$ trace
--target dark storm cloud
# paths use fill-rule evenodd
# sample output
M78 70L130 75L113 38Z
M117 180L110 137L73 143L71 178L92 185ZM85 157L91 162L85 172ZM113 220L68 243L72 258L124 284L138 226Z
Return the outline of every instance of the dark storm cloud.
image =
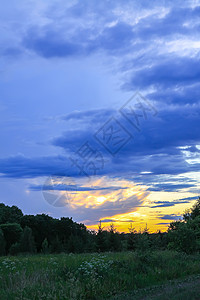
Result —
M42 185L35 186L33 185L29 187L31 189L29 190L37 191L42 189L45 190L50 190L65 191L71 191L72 189L77 192L82 191L82 192L87 191L104 191L102 190L116 191L122 189L127 189L127 187L114 186L104 187L95 186L95 187L80 186L76 185L59 184L55 184L53 185L46 185L40 186Z

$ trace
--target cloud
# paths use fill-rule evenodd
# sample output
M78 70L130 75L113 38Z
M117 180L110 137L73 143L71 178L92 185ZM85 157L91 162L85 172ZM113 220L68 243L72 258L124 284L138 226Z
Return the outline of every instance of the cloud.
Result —
M144 39L156 39L156 37L166 38L169 36L182 36L194 33L195 29L197 33L199 22L198 17L200 10L198 6L193 8L185 7L171 6L169 11L162 18L157 15L152 15L148 16L137 23L136 27L137 37ZM184 26L186 22L189 22L188 26ZM193 18L193 22L190 22L191 18Z
M200 87L199 83L195 81L195 84L181 86L181 88L172 87L169 89L156 89L155 91L148 94L148 98L151 100L162 103L164 98L166 104L171 105L171 104L184 106L185 104L189 104L191 107L192 103L194 108L197 104L196 108L198 109L199 97L198 91Z
M177 205L175 204L180 204L189 203L189 201L187 200L180 200L176 201L154 201L154 205L155 203L156 205L150 207L152 208L165 207L169 207Z
M172 87L177 87L187 85L195 84L197 81L197 79L200 75L199 58L178 57L174 56L172 57L168 56L165 58L161 57L159 62L158 60L153 66L147 68L145 67L142 69L135 72L130 80L129 87L131 89L144 89L148 87L152 86L156 88L163 89L163 88L168 89Z
M78 122L83 122L89 125L93 122L98 123L102 123L104 122L114 114L115 114L115 110L113 109L94 109L96 110L78 111L74 111L63 116L62 115L62 119L66 121L70 121L72 120Z
M132 134L132 138L126 146L121 148L118 154L118 159L112 158L104 147L95 140L94 136L100 127L104 126L106 118L101 117L102 125L100 125L98 116L101 111L88 111L80 113L75 112L66 117L66 121L78 118L81 123L80 129L65 132L62 136L57 138L52 141L53 145L63 148L67 153L72 149L76 152L87 140L93 149L98 149L105 156L105 160L110 162L105 167L104 172L108 174L116 171L123 173L130 171L137 173L145 171L151 172L154 174L178 174L193 171L198 171L199 167L198 159L193 165L187 161L182 146L188 145L187 149L190 153L198 154L199 152L195 145L199 144L200 138L198 127L198 122L200 113L199 106L175 106L171 105L160 111L156 117L148 117L147 120L141 119L141 133L137 133L135 129L115 110L112 115ZM191 183L187 183L186 187L192 186ZM110 111L106 114L106 117L110 115ZM179 188L176 186L171 186L171 188ZM183 183L180 187L184 188ZM95 118L98 121L94 122Z
M166 2L155 1L155 4L144 2L139 4L133 1L119 2L114 1L103 3L86 1L67 4L63 2L61 6L54 2L50 4L34 4L33 7L15 3L15 7L19 5L20 18L15 20L18 30L13 34L13 24L9 23L7 27L2 29L3 42L1 46L3 55L15 59L22 59L22 53L37 60L37 56L48 59L49 64L54 58L59 58L64 61L74 59L88 59L93 55L97 55L103 66L120 76L120 82L121 88L129 91L141 90L145 97L153 102L158 112L157 116L148 115L147 120L140 118L141 128L140 133L124 118L116 108L89 109L84 111L73 111L60 117L71 125L68 130L57 136L52 137L49 146L54 146L57 151L64 151L62 156L29 157L17 155L0 159L0 168L1 176L17 178L30 178L55 174L63 176L84 176L76 166L71 163L70 158L77 153L81 146L88 142L92 148L101 152L104 159L103 167L98 169L97 176L120 176L131 180L134 176L138 178L138 182L144 182L150 184L149 191L174 191L192 187L198 183L191 180L184 184L179 178L173 185L169 182L155 182L155 176L159 175L160 179L166 175L173 176L190 172L198 172L200 167L199 158L199 149L195 146L200 144L199 121L200 116L199 83L200 70L199 57L199 15L200 7L188 2L180 5L172 1ZM95 133L113 115L131 134L133 138L113 157L94 137ZM139 174L144 171L151 172L151 176L142 175L139 179ZM187 146L186 152L179 147ZM189 160L196 158L193 163ZM171 203L162 203L169 206Z
M9 48L10 47L6 48L3 52L2 55L7 57L10 58L15 58L13 59L19 58L22 54L23 53L22 49L15 47L11 47Z
M102 49L116 53L117 51L121 52L121 50L124 54L124 52L129 50L131 42L134 37L133 28L131 25L121 22L120 24L119 21L116 25L111 27L105 28L101 35L99 37L97 41L98 49Z
M116 223L114 222L123 223L132 223L136 221L130 220L125 220L111 219L104 219L100 221L103 223Z
M34 23L31 29L29 28L26 35L23 40L24 46L34 51L39 55L49 58L58 57L67 57L83 55L87 56L89 54L103 50L113 55L119 55L122 53L128 53L141 46L142 42L148 43L152 41L158 46L157 38L163 39L167 37L174 38L190 35L195 35L198 31L198 27L199 23L198 19L199 7L178 7L171 3L166 7L158 1L153 5L138 6L138 4L128 1L126 5L120 1L117 4L113 2L108 4L100 5L96 2L95 6L84 1L84 5L77 3L68 7L61 11L54 6L50 5L47 12L43 12L45 17L50 19L42 25L38 26ZM55 20L58 23L54 25ZM108 13L112 10L112 14ZM143 49L139 48L140 52Z
M156 184L152 187L148 188L148 190L153 191L167 191L165 192L179 191L177 190L193 187L197 185L193 184L181 184L165 183L167 184L159 183L161 184Z
M58 57L68 57L76 55L84 54L85 50L83 46L77 43L72 42L69 38L69 40L64 40L58 33L51 31L45 31L42 35L36 30L33 29L28 31L26 37L24 38L23 45L27 48L33 50L39 55L43 56L47 58Z
M22 178L32 178L42 176L47 176L55 174L58 176L66 176L69 171L66 166L70 164L65 156L52 156L42 157L28 158L22 155L19 155L6 158L0 158L0 171L1 175L5 177ZM72 172L71 170L71 175L73 175Z
M65 214L70 215L87 224L93 224L97 222L101 219L112 219L116 216L114 219L120 221L119 215L135 211L145 202L149 192L143 188L135 186L130 182L120 178L100 177L91 179L90 183L88 185L86 179L79 178L79 182L77 190L73 186L68 184L67 190L59 189L55 190L51 189L43 190L44 199L49 203L53 203L57 206L62 206L65 212ZM129 221L130 217L126 219Z
M42 190L49 191L53 190L62 191L72 191L72 190L76 192L93 191L101 191L105 190L114 191L122 189L127 189L127 187L114 186L102 187L97 186L93 187L82 186L78 186L75 184L68 185L66 184L62 184L56 183L58 184L46 185L42 185L44 186L39 185L35 186L30 186L29 189L33 191L38 191L42 189Z
M87 220L89 215L90 217L90 222L94 224L97 220L101 220L102 218L111 217L116 215L123 214L137 210L137 207L142 204L145 200L148 194L146 192L141 195L133 195L129 197L122 199L118 199L114 201L107 200L102 204L91 208L82 206L81 209L78 206L74 211L73 209L73 213L76 213L76 209L79 214L79 218L83 220Z
M139 133L118 111L109 109L91 110L79 112L73 112L61 118L70 123L70 127L76 124L76 129L64 132L60 137L53 138L50 142L53 145L64 150L65 155L61 156L28 158L21 155L10 157L0 159L0 172L3 176L20 178L25 177L29 177L46 176L56 174L64 176L107 175L114 176L120 176L128 178L134 175L140 182L142 177L145 183L151 184L153 176L162 174L177 175L183 173L199 171L199 150L196 145L200 144L200 136L198 128L200 113L199 107L195 106L176 106L171 105L160 111L156 117L148 116L148 119L140 118L141 130ZM101 143L95 138L95 134L100 128L104 127L110 116L114 116L118 123L119 123L130 133L132 137L126 145L120 148L115 157L110 154L106 140ZM191 188L197 183L193 180L186 182L177 182L172 185L169 179L165 182L154 182L148 189L152 191L158 191L163 190L172 191L187 188ZM86 150L91 150L92 157L91 160L96 167L96 171L83 155ZM110 132L108 136L112 144L114 140L114 135ZM99 154L98 163L95 159L97 152ZM145 171L150 173L150 175L140 174Z
M83 57L96 52L103 50L116 53L117 50L124 52L124 48L129 49L130 43L133 36L132 26L125 23L121 22L112 27L104 27L101 33L95 32L96 38L92 37L94 34L93 30L89 29L78 28L72 34L68 29L66 34L63 37L62 33L49 26L42 28L36 28L36 27L29 29L26 35L23 40L23 46L28 49L33 51L37 54L46 58L65 57L77 57L81 56Z
M182 219L182 216L180 215L170 214L172 215L167 215L159 216L160 219L167 220L177 220Z
M180 199L178 200L180 201L184 201L187 200L185 201L197 200L198 198L198 196L193 196L195 197L188 197Z

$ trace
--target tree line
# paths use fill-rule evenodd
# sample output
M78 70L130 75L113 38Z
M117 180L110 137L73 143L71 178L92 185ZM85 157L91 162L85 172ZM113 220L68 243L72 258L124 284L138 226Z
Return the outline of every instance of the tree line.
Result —
M129 229L129 233L119 233L112 223L107 231L100 222L97 232L88 230L84 224L74 222L72 218L64 217L57 219L44 214L30 215L24 215L20 209L16 206L10 206L0 203L0 255L13 255L31 253L42 253L46 254L51 253L72 253L95 252L137 250L142 250L159 249L163 250L168 249L190 253L200 251L200 197L191 209L186 211L183 215L183 219L178 221L172 222L169 226L167 232L163 232L159 231L155 233L150 233L147 227L142 231L137 232L131 225Z

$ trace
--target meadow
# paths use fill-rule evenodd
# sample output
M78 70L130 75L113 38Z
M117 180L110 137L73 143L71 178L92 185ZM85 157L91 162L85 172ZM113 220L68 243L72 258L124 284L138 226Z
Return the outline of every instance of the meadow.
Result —
M86 254L61 254L5 256L0 257L0 300L39 299L59 299L63 300L68 299L72 300L99 299L199 299L188 295L187 284L182 283L189 278L193 278L188 286L191 291L191 283L193 283L192 293L197 295L199 286L195 286L195 282L199 280L200 270L200 254L187 254L174 251L165 250L163 251L137 251L113 252ZM170 298L159 297L160 294L167 283L167 293L171 294ZM175 291L174 287L168 288L169 283L176 282L178 279L182 284L178 283ZM150 297L149 289L156 291L156 297ZM177 296L171 297L177 293Z

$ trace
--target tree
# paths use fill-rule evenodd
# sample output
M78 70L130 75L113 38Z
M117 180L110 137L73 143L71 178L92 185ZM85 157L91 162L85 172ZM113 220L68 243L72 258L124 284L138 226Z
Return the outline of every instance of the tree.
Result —
M154 249L161 249L163 250L167 248L168 241L167 237L167 233L165 232L161 232L159 229L156 233L152 233L149 237L150 238L151 246Z
M21 252L34 253L36 252L36 248L34 239L31 228L27 226L26 226L23 231L23 233L20 240L20 250Z
M62 252L63 248L63 246L61 242L58 237L57 235L56 238L52 241L51 246L51 253L58 253Z
M128 250L135 250L136 246L136 232L135 228L132 226L132 222L129 228L128 227L129 231L127 243L127 246Z
M191 209L186 210L184 214L183 213L183 218L186 222L187 221L191 219L194 219L199 216L200 216L200 196L198 199Z
M188 254L195 252L197 249L196 239L196 235L195 231L191 228L190 224L181 221L171 222L169 229L168 230L168 237L169 241L168 248L171 249L184 252Z
M109 250L113 251L117 251L121 250L121 246L119 234L116 229L113 223L110 224L109 233Z
M106 237L106 234L101 224L101 220L100 219L100 224L98 226L98 231L96 237L96 245L97 251L102 252L106 251L108 249L108 245Z
M42 253L44 254L48 254L50 251L48 242L47 238L45 238L42 244Z
M186 210L184 214L183 215L183 221L179 221L173 222L170 225L168 229L168 236L169 242L168 246L169 248L188 253L192 253L196 251L200 250L200 196L199 198L196 202L191 209Z
M6 244L6 243L2 229L0 229L0 255L5 255L5 252L6 248L5 250Z
M21 243L17 242L13 244L12 244L9 250L9 254L12 255L16 255L20 253L21 252L20 248L20 244Z
M20 221L23 215L22 211L16 206L9 207L2 203L0 203L0 224L11 223L20 223Z
M139 230L141 231L137 234L136 242L136 246L137 250L145 251L149 250L150 246L150 237L149 230L147 226L147 223L143 231Z
M20 225L16 223L6 223L8 224L4 224L0 225L0 227L2 230L3 231L6 242L6 252L7 254L9 250L11 246L11 245L17 242L19 242L20 238L21 238L22 232L23 231Z
M50 241L55 239L56 234L55 229L55 225L59 220L53 218L47 215L43 214L39 214L35 216L33 215L25 215L21 220L21 225L23 229L27 226L31 228L34 236L37 249L38 252L41 252L42 244L42 243L46 237Z
M147 225L147 222L146 225L143 231L143 234L148 235L149 233L149 229Z
M96 242L95 244L96 236L96 231L94 230L88 230L87 238L85 247L85 251L88 252L95 252L96 250Z

